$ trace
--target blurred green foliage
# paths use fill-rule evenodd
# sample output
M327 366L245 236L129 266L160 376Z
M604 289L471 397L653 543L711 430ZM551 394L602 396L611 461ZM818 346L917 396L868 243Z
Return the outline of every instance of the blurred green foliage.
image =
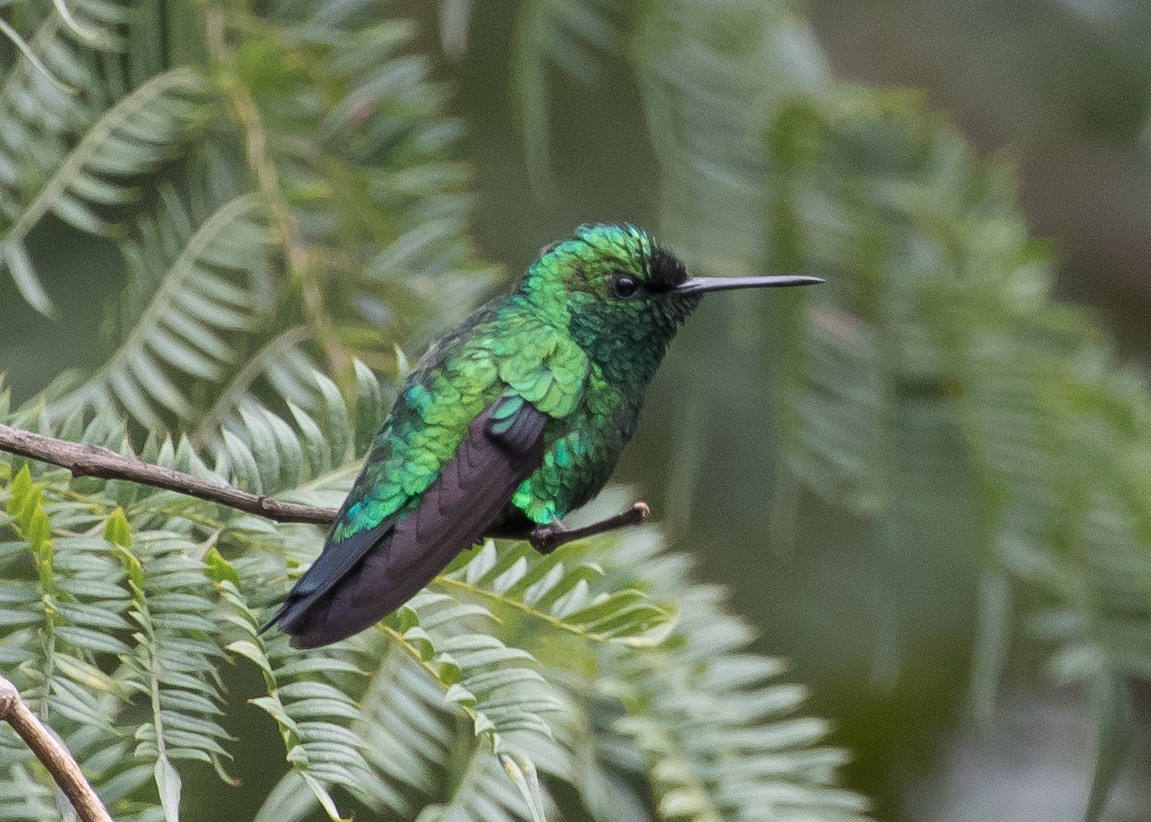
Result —
M829 726L799 712L806 689L782 681L783 663L748 651L750 629L727 611L722 590L690 581L688 559L668 551L654 529L600 539L543 558L521 543L467 551L425 591L371 632L307 655L256 629L323 540L317 528L274 524L168 492L88 479L9 456L0 459L2 515L0 662L35 709L66 740L118 819L220 818L220 779L231 786L234 818L285 821L348 813L391 819L695 819L862 819L868 802L836 784L845 753L821 745ZM494 273L475 259L464 223L470 204L466 173L448 155L456 134L423 58L410 53L412 27L370 2L184 6L80 0L73 4L25 2L14 16L23 49L13 52L0 93L0 251L5 274L45 330L54 329L53 293L67 277L37 245L35 231L71 247L80 272L86 248L101 248L121 261L123 276L105 302L100 359L57 374L24 373L38 395L17 405L0 392L0 417L17 426L99 445L260 493L332 505L346 492L408 358L474 306ZM13 733L0 734L0 818L41 820L67 816L66 801Z
M517 4L320 4L284 1L253 13L223 5L139 4L132 13L163 24L95 61L74 37L44 62L68 82L93 70L104 95L65 96L11 54L0 135L20 185L0 175L8 266L27 301L4 291L0 339L18 396L30 397L68 367L85 371L54 381L40 424L60 424L78 409L117 408L139 438L147 427L184 431L221 473L273 489L293 486L260 455L291 426L318 450L338 431L337 394L314 387L317 367L354 396L353 356L392 380L429 339L478 300L494 281L467 238L516 269L578 221L624 219L650 226L695 269L711 275L800 270L830 279L817 293L710 298L673 348L619 475L642 489L675 541L698 549L705 574L733 582L735 606L758 626L757 650L788 655L853 756L849 782L877 800L880 818L971 819L929 795L968 724L990 736L1009 724L997 702L1004 685L1035 700L1057 685L1078 714L1090 713L1099 746L1068 789L1066 772L1040 772L1037 785L1065 797L1060 818L1144 819L1145 783L1114 789L1132 733L1139 737L1141 684L1150 676L1151 508L1146 376L1116 361L1106 338L1082 311L1053 301L1054 261L1022 218L1013 167L984 159L916 94L877 91L837 80L807 24L787 2L527 0ZM976 135L1107 141L1134 156L1147 97L1138 45L1124 50L1052 1L969 17L910 11L920 62L963 53L964 37L1027 47L1011 57L1030 81L1017 87L957 80L969 112L992 99ZM588 706L574 751L609 748L601 757L647 779L666 818L790 818L757 792L781 764L768 757L744 774L653 721L676 716L676 689L642 666L666 664L659 655L607 661L595 651L596 663L648 687L622 696L630 720ZM751 635L714 609L711 589L687 590L680 569L637 581L659 604L680 598L683 630L727 636L741 648ZM566 818L642 818L643 791L576 779L580 761L549 770L585 793L582 812L551 782ZM850 19L890 46L900 4L856 3L842 21L819 2L812 9L841 63ZM1028 767L1050 756L1036 744L992 774L986 747L951 801L972 806L994 776L1021 790ZM379 664L421 700L415 722L442 722L436 688L391 647ZM249 716L238 749L249 794L267 793L267 748ZM783 793L766 794L825 820L848 795ZM646 549L631 540L605 548L606 592ZM458 756L428 736L425 765L447 756L451 795L468 798ZM199 67L198 82L156 98L171 132L157 133L149 89L171 88L184 64ZM50 4L26 2L4 9L29 40ZM837 756L819 749L793 779L828 782ZM127 176L98 159L120 139L141 165ZM552 652L517 635L514 622L499 640L532 651L552 679ZM263 818L299 807L299 783L278 789ZM429 62L468 129L438 115L443 90L425 82ZM93 292L105 298L106 355L96 355ZM674 671L705 664L688 643L668 650ZM173 346L190 322L220 346ZM234 686L263 699L276 691L273 680ZM823 727L797 719L795 740L806 745ZM1075 265L1089 271L1093 257L1072 239ZM50 297L58 304L55 324L34 314ZM347 700L374 693L337 680ZM188 817L214 818L209 807L189 802ZM161 289L187 296L154 309ZM146 503L134 527L157 528ZM284 569L251 571L261 586ZM419 629L415 612L389 630ZM498 813L523 812L510 792ZM1045 134L1041 110L1063 114ZM1031 155L1067 163L1066 151ZM1133 221L1117 197L1116 220Z
M692 20L690 7L673 3L620 20L618 56L603 56L584 87L551 73L552 157L562 194L548 208L524 214L514 206L532 197L506 144L489 99L465 92L460 103L481 131L471 142L501 195L499 207L481 212L490 243L525 226L559 230L594 202L632 219L659 219L666 240L709 272L740 274L762 268L820 273L831 278L803 319L771 302L709 301L678 344L652 391L651 412L622 471L655 494L676 534L703 549L705 566L735 585L736 603L768 626L760 646L796 659L857 756L851 772L881 804L884 817L976 819L989 812L1012 818L1076 818L1087 809L1090 775L1079 767L1077 783L1052 766L1052 749L1016 747L1013 760L969 775L950 810L909 789L946 763L953 729L975 720L989 738L1005 720L994 701L1001 685L1045 695L1053 683L1091 683L1055 691L1098 718L1101 757L1090 811L1101 812L1102 786L1115 777L1131 732L1145 736L1139 710L1145 612L1146 535L1138 525L1146 505L1137 468L1120 481L1116 468L1138 453L1146 398L1143 374L1117 362L1088 315L1051 302L1056 275L1049 247L1031 239L1019 207L1013 162L980 160L945 120L926 111L917 95L872 91L834 81L804 25L774 5L718 4ZM834 37L834 58L884 80L900 75L935 81L932 91L959 101L984 142L994 124L1010 140L1027 121L1018 159L1046 196L1075 198L1105 149L1129 167L1107 195L1058 204L1078 274L1065 289L1124 310L1130 347L1147 347L1136 290L1100 276L1146 227L1131 215L1147 168L1137 128L1125 128L1077 154L1044 149L1084 139L1078 126L1044 113L1115 100L1124 123L1145 107L1130 81L1142 47L1139 5L1102 4L1107 25L1051 2L997 9L860 3L816 5L820 26ZM700 41L713 34L719 57L682 47L655 64L647 60L651 19L688 21ZM1134 779L1108 818L1140 819L1147 785ZM660 82L677 57L686 65L670 85L683 92L669 112ZM647 126L646 143L627 142L604 160L597 145ZM1094 65L1094 81L1059 82L1067 60ZM499 44L500 25L493 12L476 20L479 42ZM1018 796L1029 789L1059 797L1031 812ZM1014 782L988 804L978 777ZM498 47L476 61L495 72ZM1010 106L1038 82L1046 92ZM919 28L910 42L899 27L908 19ZM1003 80L963 83L978 71ZM1091 760L1095 742L1084 737L1078 747ZM1025 59L1030 73L1011 73Z

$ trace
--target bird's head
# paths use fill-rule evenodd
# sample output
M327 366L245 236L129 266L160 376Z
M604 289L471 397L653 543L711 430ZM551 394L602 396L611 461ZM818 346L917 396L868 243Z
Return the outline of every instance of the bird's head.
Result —
M543 247L539 258L527 269L519 286L522 293L548 315L566 323L573 337L593 359L607 365L650 361L653 370L674 334L698 305L704 292L738 288L793 286L821 282L820 278L790 275L711 278L689 278L683 263L645 231L630 225L598 224L578 227L572 237Z

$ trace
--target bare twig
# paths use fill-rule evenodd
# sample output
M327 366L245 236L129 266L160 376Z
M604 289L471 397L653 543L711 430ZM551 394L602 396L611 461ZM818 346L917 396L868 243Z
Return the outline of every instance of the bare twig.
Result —
M281 522L296 522L326 525L334 521L336 513L335 509L286 502L213 483L189 474L158 466L119 454L104 447L74 443L25 431L0 423L0 450L70 469L74 476L89 476L110 479L122 479L185 494Z
M0 450L69 469L73 475L125 480L185 494L276 521L330 525L336 518L336 509L281 501L210 482L195 476L124 456L104 447L75 443L22 430L0 423ZM620 528L639 524L648 517L650 509L644 502L638 502L624 512L584 527L568 530L558 525L537 527L526 536L537 551L548 553L569 542Z
M29 747L37 758L49 772L56 783L69 800L82 822L112 822L112 818L95 792L84 776L75 760L69 752L41 722L22 700L16 687L0 675L0 718L8 722Z

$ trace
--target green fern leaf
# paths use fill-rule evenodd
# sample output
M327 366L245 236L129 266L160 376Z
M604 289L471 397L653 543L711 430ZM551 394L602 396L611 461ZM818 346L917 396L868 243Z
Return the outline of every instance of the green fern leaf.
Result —
M628 587L602 588L603 570L575 546L557 553L542 556L523 544L505 544L500 551L490 539L474 556L456 561L433 585L456 596L463 595L485 602L502 614L505 609L538 621L550 629L565 631L593 642L617 642L637 646L658 644L673 614L649 599L643 591Z
M155 220L141 222L139 244L130 246L127 257L137 291L146 283L159 280L156 288L132 324L129 333L101 369L78 388L55 399L48 408L53 419L60 420L82 409L121 408L147 428L163 428L165 417L188 418L196 408L176 383L176 378L196 378L209 383L221 381L224 366L236 355L225 337L253 328L259 315L251 292L261 286L260 271L269 263L263 252L270 240L257 197L243 194L219 205L196 225L195 215L169 190Z
M102 77L91 48L120 50L124 45L115 28L126 20L126 8L83 0L75 4L74 15L52 14L31 42L30 51L42 55L47 72L85 90L84 96L51 85L40 71L19 67L10 72L0 92L0 117L6 124L0 131L0 267L7 269L26 301L46 314L52 306L39 281L24 243L29 232L49 211L84 231L107 233L109 227L96 208L128 202L133 190L119 179L150 172L174 154L196 110L195 101L203 86L193 69L173 69L146 82L116 101L104 101ZM77 36L77 31L91 32L91 36Z

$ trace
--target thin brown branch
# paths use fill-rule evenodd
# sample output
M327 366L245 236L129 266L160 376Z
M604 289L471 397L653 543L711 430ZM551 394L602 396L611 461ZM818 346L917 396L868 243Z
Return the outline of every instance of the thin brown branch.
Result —
M329 525L335 520L337 511L331 508L286 502L213 483L195 476L124 456L104 447L77 443L25 431L0 422L0 450L66 468L74 475L125 480L184 494L277 521ZM558 525L537 527L526 536L537 551L548 554L563 544L643 522L651 512L646 503L638 502L621 513L590 525L568 530Z
M88 476L109 479L121 479L181 493L281 522L294 522L327 525L335 520L336 509L285 502L226 486L219 485L189 474L162 467L124 456L104 447L75 443L29 432L0 423L0 450L66 468L75 476Z
M67 797L82 822L112 822L112 818L82 772L79 766L68 750L40 721L22 699L17 689L10 681L0 675L0 719L7 721L29 747L37 758L49 772L57 785Z

